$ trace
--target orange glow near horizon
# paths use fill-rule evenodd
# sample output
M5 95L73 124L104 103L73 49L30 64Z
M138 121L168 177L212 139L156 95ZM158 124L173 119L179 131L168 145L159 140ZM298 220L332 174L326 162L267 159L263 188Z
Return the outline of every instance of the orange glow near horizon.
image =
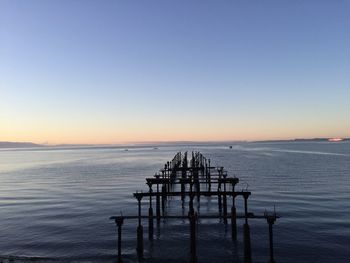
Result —
M168 126L156 125L151 126L144 124L132 125L121 127L110 125L85 125L85 127L81 127L70 125L50 125L44 126L34 125L18 126L12 125L0 129L0 141L27 142L31 142L41 144L116 144L126 143L175 141L244 141L267 140L283 140L299 138L313 138L317 137L330 138L333 133L329 130L325 130L319 131L305 127L309 130L294 128L300 126L288 127L272 125L262 125L259 129L251 122L242 123L241 125L226 125L225 128L216 128L223 127L220 123L208 126L205 122L199 122L195 124L184 124L185 129L181 128L181 125ZM347 136L338 136L342 138Z
M87 114L67 113L57 112L53 114L46 113L45 111L30 113L24 111L11 113L2 111L0 115L0 141L31 142L41 144L115 144L141 142L184 141L244 141L267 140L283 140L299 138L313 138L317 137L328 138L344 138L350 136L350 126L349 122L340 121L333 118L325 126L322 120L315 121L301 120L297 118L281 118L250 115L249 118L237 115L227 116L215 116L215 114L203 116L183 116L177 115L168 120L158 113L151 115L140 113L136 115L126 112L125 115L117 114L113 117L94 113Z

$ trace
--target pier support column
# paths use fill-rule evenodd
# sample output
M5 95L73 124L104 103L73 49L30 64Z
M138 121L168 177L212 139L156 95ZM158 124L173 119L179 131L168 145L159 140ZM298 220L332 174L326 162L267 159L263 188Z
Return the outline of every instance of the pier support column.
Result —
M138 257L143 258L143 248L144 250L143 241L143 227L141 224L141 201L142 197L140 194L138 197L137 195L138 203L138 219L137 236L137 251Z
M149 235L149 240L153 240L154 227L153 224L153 209L151 206L149 209L149 233L148 237Z
M219 176L218 181L218 189L217 187L218 195L218 209L221 216L222 210L222 203L221 188L221 173L222 173L221 169L218 169Z
M190 193L189 208L189 213L194 213L193 201L194 197L194 193Z
M236 220L237 216L236 213L235 200L235 196L233 196L233 201L231 209L231 232L232 240L237 240L237 224Z
M244 195L244 203L245 217L245 224L248 224L248 206L247 202L248 198L248 195Z
M162 193L161 191L162 195L162 211L163 217L165 212L166 198L167 200L166 191L166 186L164 183L162 187Z
M249 196L247 193L245 196L244 194L244 199L245 217L245 222L243 227L244 241L244 259L245 263L251 263L251 245L250 232L250 228L248 224L248 211L247 200Z
M149 213L148 224L149 222L148 234L149 240L153 240L153 235L154 231L153 224L153 216L152 199L152 183L147 183L149 187L150 198L149 199Z
M244 239L244 262L247 263L251 263L251 247L250 232L250 228L248 224L249 223L245 223L243 227L243 232L244 236L243 241Z
M224 223L227 224L227 202L226 187L226 183L224 180L224 186L223 201L223 209ZM226 179L226 177L224 174L224 179Z
M196 229L197 213L191 212L190 210L189 214L190 228L190 263L197 263L198 261L197 257L196 240Z
M157 181L157 188L156 203L156 211L157 223L161 222L160 221L160 201L159 184ZM156 175L156 178L159 179L159 175Z
M273 225L276 220L276 217L274 216L269 216L268 215L267 220L269 227L269 253L270 259L269 263L275 263L274 257L273 240Z
M211 168L210 159L208 159L208 185L209 189L207 190L211 191Z
M118 245L117 243L118 254L117 263L122 263L122 259L121 244L121 235L122 227L124 219L123 217L117 217L115 220L116 226L117 224L118 232Z
M200 188L200 184L198 172L197 171L196 180L196 184L197 198L198 203L200 202L200 198L201 192L200 194L201 189Z
M181 198L182 204L184 202L185 198L185 193L184 195L185 189L185 185L181 180Z
M222 204L221 191L222 190L218 189L218 209L221 216L222 208Z
M141 225L140 224L137 228L137 253L138 257L143 258L143 226Z

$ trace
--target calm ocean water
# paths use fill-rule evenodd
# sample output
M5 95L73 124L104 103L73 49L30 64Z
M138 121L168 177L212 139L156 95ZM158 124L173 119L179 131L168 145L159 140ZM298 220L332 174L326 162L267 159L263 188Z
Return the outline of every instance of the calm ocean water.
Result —
M147 190L144 178L153 175L178 151L198 150L211 159L214 166L224 166L230 175L235 175L242 180L237 189L248 188L252 193L249 204L249 210L258 213L266 209L273 210L273 205L281 216L274 227L276 262L350 262L350 143L293 142L289 143L251 143L233 144L232 150L226 145L192 146L161 146L157 149L132 147L127 151L121 148L4 149L0 150L0 257L7 261L12 258L16 262L33 260L39 262L114 262L116 253L116 231L114 223L108 219L112 215L137 213L137 205L131 193L137 190ZM145 222L145 262L187 262L189 249L189 228L187 220L162 221L156 232L155 240L150 244L147 239L147 226ZM231 240L230 228L217 221L201 220L198 227L198 262L243 262L242 232L240 226L238 241L235 245ZM268 229L265 221L251 220L252 246L252 255L254 262L268 262ZM137 262L136 251L136 221L126 221L123 227L123 250L125 262ZM217 199L201 198L200 212L204 214L217 210ZM170 200L168 214L182 214L182 209L178 210L177 200ZM237 210L241 210L241 201ZM239 226L244 222L238 221Z

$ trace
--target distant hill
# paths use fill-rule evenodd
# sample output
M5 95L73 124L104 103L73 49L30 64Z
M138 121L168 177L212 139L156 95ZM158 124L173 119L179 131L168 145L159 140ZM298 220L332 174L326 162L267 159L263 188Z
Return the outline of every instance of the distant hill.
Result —
M329 141L331 138L297 138L298 139L294 139L278 140L272 140L254 141L251 142L271 143L275 143L282 142L280 143L289 142L329 142ZM350 138L342 138L341 142L342 141L349 141L350 139Z
M34 147L43 147L43 145L27 142L14 142L0 141L0 148L17 148Z

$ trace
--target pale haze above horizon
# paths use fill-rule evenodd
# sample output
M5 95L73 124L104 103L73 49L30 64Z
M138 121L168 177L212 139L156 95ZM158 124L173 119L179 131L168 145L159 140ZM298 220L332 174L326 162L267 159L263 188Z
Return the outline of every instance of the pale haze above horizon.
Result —
M2 0L0 4L0 141L25 141L54 144L68 143L107 144L135 141L196 141L259 140L328 137L350 137L350 1L296 0L276 1L57 1L33 1Z

